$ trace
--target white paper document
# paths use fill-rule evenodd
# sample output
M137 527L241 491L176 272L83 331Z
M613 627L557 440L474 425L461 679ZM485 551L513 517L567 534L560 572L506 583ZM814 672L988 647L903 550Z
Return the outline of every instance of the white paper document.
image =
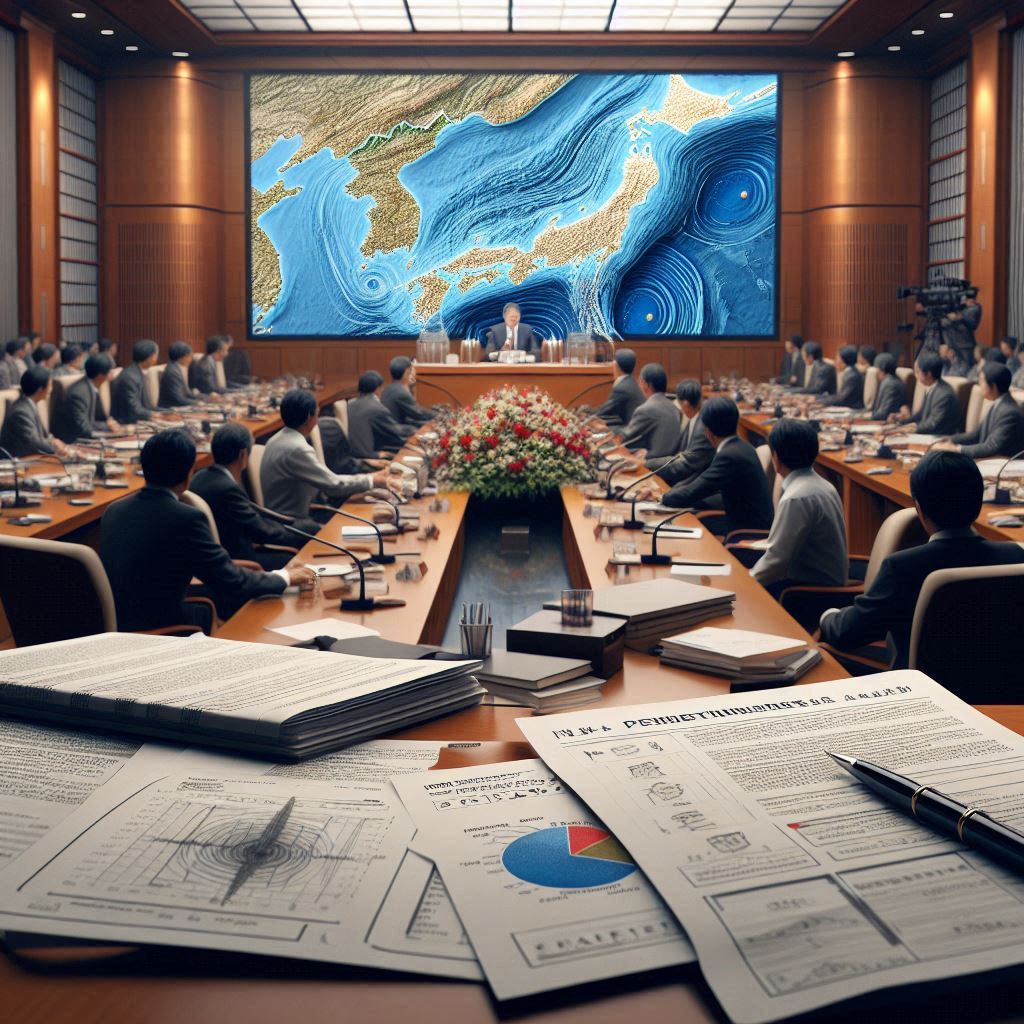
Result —
M985 810L1014 827L1024 826L1024 739L984 717L919 672L905 671L798 687L782 696L777 690L518 720L519 726L553 772L565 780L621 840L683 923L707 980L730 1018L739 1024L773 1021L881 989L1014 965L1024 961L1024 880L916 822L853 780L823 752L828 750L870 760Z
M393 782L417 828L414 849L434 860L496 997L503 1000L692 961L693 953L669 911L613 836L538 759L402 776Z
M353 622L338 618L326 618L318 620L287 625L267 627L273 631L300 642L308 641L322 635L333 637L338 640L370 636L380 636L379 631Z

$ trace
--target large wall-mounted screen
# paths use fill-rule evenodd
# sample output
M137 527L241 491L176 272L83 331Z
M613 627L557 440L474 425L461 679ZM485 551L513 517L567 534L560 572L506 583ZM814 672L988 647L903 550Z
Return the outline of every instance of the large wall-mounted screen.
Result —
M559 338L579 329L616 337L776 337L778 77L764 74L586 73L252 74L248 84L250 330L253 337L387 337L416 335L423 329L445 329L452 338L476 337L501 318L502 305L513 300L536 331Z

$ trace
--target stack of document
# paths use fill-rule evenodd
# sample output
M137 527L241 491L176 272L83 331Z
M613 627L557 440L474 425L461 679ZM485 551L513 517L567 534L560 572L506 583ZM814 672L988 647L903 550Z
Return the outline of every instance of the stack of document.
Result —
M821 660L820 651L801 640L744 630L705 627L666 638L662 644L661 663L727 677L735 681L755 683L792 682Z
M562 711L597 702L601 696L601 689L605 680L591 674L591 664L588 660L554 657L494 649L490 657L475 675L478 682L492 695L539 712Z

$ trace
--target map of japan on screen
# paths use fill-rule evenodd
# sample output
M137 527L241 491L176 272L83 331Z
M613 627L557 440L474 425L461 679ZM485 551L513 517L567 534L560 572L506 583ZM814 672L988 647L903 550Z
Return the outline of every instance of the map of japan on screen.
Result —
M314 337L408 336L443 328L452 338L481 337L510 300L520 304L523 320L547 338L582 330L614 337L774 337L776 333L776 233L777 78L773 75L643 73L579 74L254 74L249 79L251 330L253 336Z

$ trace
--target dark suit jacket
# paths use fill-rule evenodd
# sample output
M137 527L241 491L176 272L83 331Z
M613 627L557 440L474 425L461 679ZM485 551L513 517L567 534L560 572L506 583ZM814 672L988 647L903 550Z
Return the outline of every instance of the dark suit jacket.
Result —
M873 421L885 421L892 413L899 413L900 409L907 403L907 392L904 383L896 376L892 374L886 374L878 384L871 412Z
M964 454L976 459L994 456L1011 456L1024 448L1024 414L1011 395L1005 393L989 410L976 431L954 435L953 441L961 445Z
M296 547L296 537L282 526L254 509L242 487L224 470L210 466L195 475L188 488L209 503L215 519L221 543L232 558L254 560L256 556L255 545L272 544Z
M100 555L113 589L119 628L126 631L158 628L192 620L183 605L191 580L197 576L211 592L222 616L230 615L250 598L281 593L286 585L284 578L275 574L250 572L234 565L226 551L213 540L205 514L178 501L170 491L147 487L112 504L102 518Z
M348 435L352 454L358 458L374 458L379 451L397 452L414 430L397 423L385 406L373 395L363 395L350 401L348 405Z
M528 324L521 322L517 326L517 349L531 353L539 353L542 341ZM508 334L506 325L502 322L493 326L487 330L485 337L486 338L485 353L498 352L504 347Z
M158 404L164 408L171 408L192 405L197 403L198 399L192 395L187 380L188 371L179 364L168 363L163 372L161 379Z
M921 408L906 420L907 423L916 423L920 433L944 436L950 436L957 432L962 425L960 404L952 387L944 380L940 378L926 393Z
M44 428L39 416L37 405L31 398L22 395L7 407L0 433L0 446L6 448L15 458L35 454L54 454L56 450L52 442L53 438Z
M217 393L221 390L217 380L216 363L212 356L206 355L192 363L189 369L189 386L205 395Z
M645 449L649 457L655 458L674 454L679 444L680 422L681 418L676 404L663 393L658 392L653 394L636 409L623 433L623 444L632 449Z
M821 639L843 649L852 649L892 635L897 654L894 667L902 668L907 666L911 629L918 595L927 576L937 570L970 566L985 566L1024 563L1024 550L1016 544L986 541L976 534L951 531L948 537L937 536L927 543L893 554L883 562L869 590L856 598L854 604L823 620Z
M770 529L773 517L772 498L766 475L752 446L738 438L722 444L716 452L708 468L697 477L687 482L678 484L662 496L662 504L678 508L696 506L705 499L719 494L728 519L729 529Z
M837 372L834 366L821 359L814 361L811 365L811 376L808 386L798 389L798 393L819 395L832 394L837 391Z
M410 426L416 428L433 419L434 415L432 411L419 405L407 387L398 381L394 381L384 388L381 397L382 403L398 424Z
M335 417L321 416L318 421L324 453L324 461L330 471L339 475L351 475L366 472L366 467L362 461L352 456L351 447L339 421Z
M698 415L686 427L681 430L678 451L683 456L677 461L667 464L669 460L659 459L647 461L647 467L653 469L662 464L665 468L659 471L659 476L666 482L671 485L688 481L706 470L713 460L715 452L707 438L702 421Z
M803 367L800 351L792 353L784 351L780 365L779 373L774 382L788 387L791 383L791 377L799 375L799 370Z
M138 365L133 363L124 369L114 380L111 385L111 415L119 424L129 424L151 419L153 411L146 394L144 375Z
M65 391L63 400L54 412L53 432L63 441L70 444L81 438L87 439L107 431L107 418L95 388L87 378L83 377Z
M616 379L606 400L595 412L609 427L625 427L630 421L635 411L644 401L644 397L636 378L631 375Z
M864 376L854 367L846 367L840 379L840 385L837 393L823 396L822 400L826 405L835 406L840 406L852 409L858 409L863 408Z

